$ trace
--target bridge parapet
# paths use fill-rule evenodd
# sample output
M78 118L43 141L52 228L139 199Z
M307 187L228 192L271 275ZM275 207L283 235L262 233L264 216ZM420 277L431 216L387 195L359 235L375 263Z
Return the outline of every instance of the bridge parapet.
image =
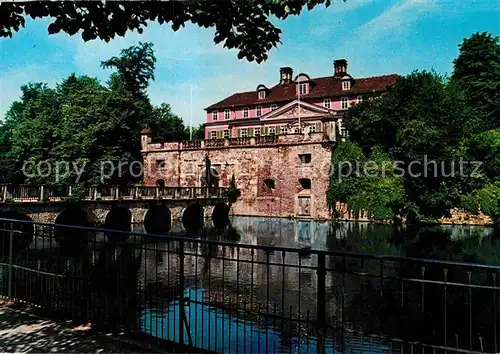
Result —
M114 200L184 200L218 198L224 198L227 188L211 187L166 187L144 186L106 186L102 187L87 187L82 200L87 201ZM74 192L75 188L71 186L60 187L46 186L12 185L0 185L0 203L50 202L60 202L65 201L76 195Z

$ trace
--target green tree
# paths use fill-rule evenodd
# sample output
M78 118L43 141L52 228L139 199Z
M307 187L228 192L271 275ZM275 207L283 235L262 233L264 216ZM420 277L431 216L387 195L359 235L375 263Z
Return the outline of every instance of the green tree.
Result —
M404 170L402 181L404 189L404 213L410 223L422 218L436 218L448 215L450 209L461 203L461 195L464 194L462 180L450 177L452 167L464 153L463 140L471 134L467 107L462 92L453 85L448 85L444 78L432 72L416 72L401 78L393 87L376 99L367 101L353 107L346 113L346 126L350 134L350 139L360 146L368 146L378 148L390 158L398 162L398 168Z
M154 78L154 64L156 60L150 43L141 44L123 50L120 55L104 62L103 66L117 68L106 85L102 85L97 79L73 74L58 84L55 89L49 88L44 84L32 83L22 87L22 97L11 105L0 127L0 147L1 157L0 176L1 180L8 183L61 184L74 184L77 176L76 167L85 170L78 181L83 185L108 184L125 184L137 182L141 177L138 172L129 170L131 162L142 159L140 152L140 132L144 127L151 126L158 129L166 139L171 131L175 131L175 139L189 136L180 118L172 114L169 105L163 104L154 109L147 96L148 81ZM22 168L25 161L33 163L44 161L45 168L48 162L52 168L51 173L41 174L29 167L23 176ZM107 175L103 181L101 167ZM56 175L56 165L59 164L59 175Z
M291 15L299 15L306 4L309 10L320 4L330 5L332 0L289 0L271 1L265 0L251 1L230 0L226 1L126 1L122 2L108 1L76 2L0 2L0 36L9 37L25 25L25 17L40 18L48 17L52 20L47 30L51 34L63 31L71 35L81 33L82 38L86 41L98 38L108 41L117 35L122 36L128 31L137 30L140 34L149 22L170 23L174 32L189 22L204 28L215 27L214 41L216 44L223 43L225 48L237 50L239 59L246 58L250 61L260 62L267 59L267 52L280 43L281 30L275 27L270 20L271 16L282 20Z
M394 170L395 164L383 153L376 150L369 159L364 155L362 149L353 142L346 141L339 144L332 154L332 172L327 193L327 201L331 209L338 217L337 202L344 203L349 207L349 211L356 215L362 212L367 212L369 217L376 220L389 220L399 215L403 202L404 194L403 185L401 179L395 175Z
M185 127L183 119L173 113L169 104L163 103L159 106L154 107L149 124L149 128L153 131L156 140L165 142L172 141L186 140L189 139L189 130Z
M488 33L485 32L481 33L475 33L469 38L465 38L459 46L459 55L454 61L454 70L451 79L452 83L456 84L464 93L468 104L473 110L472 118L475 123L474 128L478 131L483 131L498 128L500 127L500 37L495 37Z

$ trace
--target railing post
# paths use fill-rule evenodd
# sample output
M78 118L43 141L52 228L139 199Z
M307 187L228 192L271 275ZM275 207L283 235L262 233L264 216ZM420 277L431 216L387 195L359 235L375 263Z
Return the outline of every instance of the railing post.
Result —
M326 291L325 281L326 275L326 270L325 259L326 257L324 253L319 253L318 255L317 278L318 276L317 295L317 311L318 333L318 337L317 354L325 354L325 321L326 301L325 297Z
M70 186L68 186L68 196L69 198L72 194L72 187Z
M185 289L184 268L184 241L179 241L179 278L180 292L181 292L179 300L179 326L178 324L179 332L179 342L182 346L184 343L184 324L186 320L185 317L185 311L184 306L185 302L184 293Z
M156 187L155 190L155 199L159 199L159 187Z
M44 186L40 186L40 194L39 199L40 201L44 201Z
M133 199L138 199L139 192L138 194L139 187L138 189L137 185L135 188L134 186Z
M115 188L115 199L119 199L120 193L119 193L120 191L120 187L118 186L116 187Z
M8 263L9 261L8 280L8 298L11 299L12 297L12 281L13 261L13 242L14 234L13 223L11 220L10 224L9 243L9 258Z

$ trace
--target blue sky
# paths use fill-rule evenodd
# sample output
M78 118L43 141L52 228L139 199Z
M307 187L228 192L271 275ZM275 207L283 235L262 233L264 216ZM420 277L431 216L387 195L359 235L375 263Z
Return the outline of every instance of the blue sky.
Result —
M305 72L312 77L331 75L333 59L346 58L349 63L349 72L355 77L380 75L392 73L406 74L416 69L432 69L444 74L452 72L452 61L458 54L458 44L466 37L477 31L487 31L500 36L500 0L416 0L410 1L380 0L332 0L333 4L327 9L321 6L283 21L273 21L283 30L282 44L270 51L268 62L258 64L236 59L236 53L213 43L213 29L204 29L189 25L174 33L169 25L151 24L143 34L129 33L108 43L98 40L85 43L79 36L71 37L65 34L47 35L47 20L29 20L26 27L9 39L0 39L0 117L3 117L10 104L19 97L21 84L40 81L53 85L73 72L99 78L104 83L111 71L100 69L100 62L118 54L120 50L141 41L153 42L157 56L156 79L147 90L154 105L166 102L172 105L173 110L189 123L191 108L193 124L203 123L205 117L203 108L236 92L254 90L260 82L270 87L277 83L280 66L292 66L295 72ZM190 107L191 87L193 92L193 105Z

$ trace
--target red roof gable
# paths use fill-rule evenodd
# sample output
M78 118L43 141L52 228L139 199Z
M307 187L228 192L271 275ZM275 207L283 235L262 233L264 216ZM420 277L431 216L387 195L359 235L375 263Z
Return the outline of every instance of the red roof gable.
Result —
M352 86L350 90L342 90L341 79L333 76L310 79L311 85L309 93L301 98L305 100L313 98L331 97L383 91L395 83L399 76L395 74L366 78L354 79ZM297 98L295 86L296 82L282 85L279 84L271 88L268 92L265 99L258 99L258 95L257 91L253 91L236 93L204 109L207 110L234 107L276 102L289 101Z

